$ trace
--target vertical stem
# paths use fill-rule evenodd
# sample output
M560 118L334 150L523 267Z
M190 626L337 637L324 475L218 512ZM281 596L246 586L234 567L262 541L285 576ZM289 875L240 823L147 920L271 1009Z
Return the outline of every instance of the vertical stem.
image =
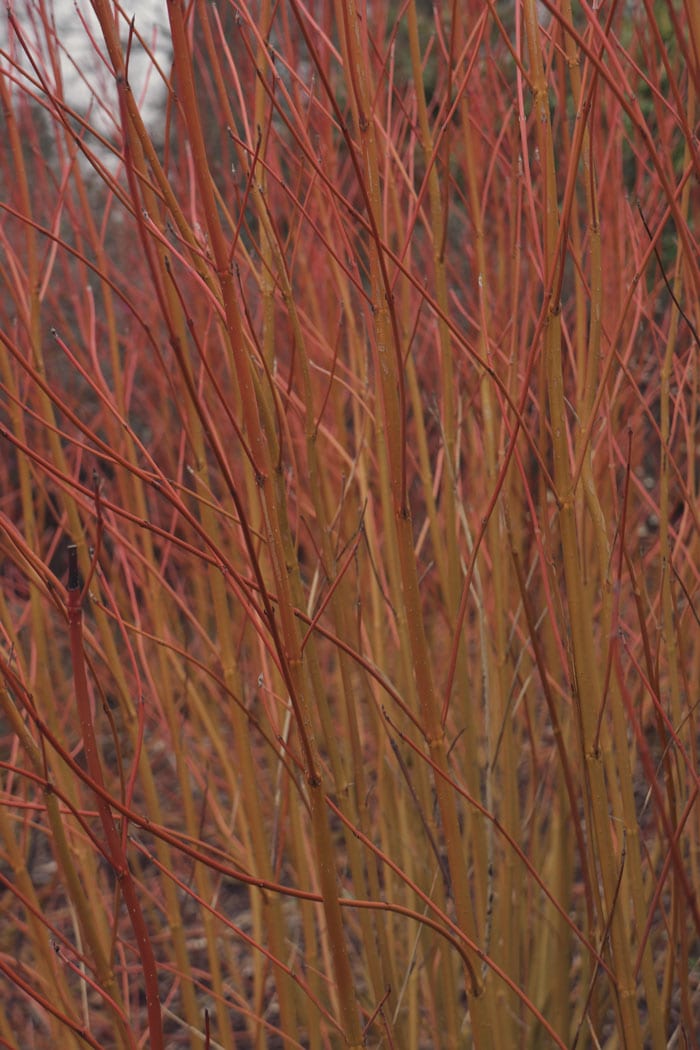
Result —
M108 855L124 897L135 936L144 977L150 1041L153 1050L164 1050L164 1046L157 966L150 938L120 836L115 824L109 805L101 794L96 794L96 802L106 841ZM67 608L74 686L86 763L90 776L100 787L104 787L101 762L95 731L89 695L83 648L82 625L82 594L79 582L77 547L70 546Z
M353 0L336 0L336 15L340 27L346 73L351 91L354 123L360 142L362 170L355 164L372 232L369 246L375 341L375 373L379 384L382 419L384 427L391 499L398 550L401 587L395 598L401 610L408 634L412 667L420 710L421 726L434 764L445 776L435 775L434 783L446 847L458 921L472 941L477 939L477 929L455 795L447 783L448 771L446 736L441 721L441 704L434 686L414 554L412 516L407 496L403 366L384 245L379 166L374 117L370 101L372 94L369 76L366 14L362 16ZM471 990L470 1006L474 1044L478 1048L490 1046L491 1020L488 1015L489 998L482 986ZM480 964L474 958L474 971Z
M299 636L285 555L285 546L288 542L285 510L278 502L281 490L273 482L273 474L278 470L269 447L275 436L266 432L260 418L265 407L259 404L234 283L234 275L222 227L207 158L184 21L181 0L168 0L175 70L193 154L194 168L222 297L226 322L226 333L232 353L245 426L256 468L256 477L278 603L280 624L277 628L275 615L268 603L268 625L273 635L293 707L303 750L305 774L311 807L317 869L330 941L341 1016L347 1042L352 1048L361 1046L362 1036L338 894L333 848L325 805L319 758L307 693L307 676L303 667Z
M568 446L568 428L562 358L561 306L558 300L564 238L560 230L553 138L550 120L548 91L543 69L535 0L525 0L525 23L534 94L534 117L544 172L543 202L544 276L546 318L543 349L552 437L552 448L566 591L572 638L574 699L579 719L581 752L587 776L593 825L594 853L600 865L606 914L598 918L601 929L609 925L618 978L619 1010L626 1047L631 1050L642 1043L636 1003L628 934L624 927L623 911L617 906L618 874L615 848L610 828L609 805L601 756L596 737L602 694L592 627L593 618L589 595L586 591L581 556L581 543L575 516L582 496L574 490Z

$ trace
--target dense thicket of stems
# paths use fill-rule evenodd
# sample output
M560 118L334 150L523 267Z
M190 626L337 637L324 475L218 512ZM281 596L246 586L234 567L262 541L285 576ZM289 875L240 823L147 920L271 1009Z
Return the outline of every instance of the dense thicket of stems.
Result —
M56 29L49 3L27 0L9 9L0 66L4 150L0 151L0 931L0 1042L6 1046L359 1048L652 1047L692 1045L700 1009L700 830L697 707L700 666L698 439L700 17L692 0L572 5L568 0L363 5L359 0L292 0L287 4L167 0L158 44L114 2L92 0L77 96L63 84L72 47ZM151 77L150 104L134 72Z

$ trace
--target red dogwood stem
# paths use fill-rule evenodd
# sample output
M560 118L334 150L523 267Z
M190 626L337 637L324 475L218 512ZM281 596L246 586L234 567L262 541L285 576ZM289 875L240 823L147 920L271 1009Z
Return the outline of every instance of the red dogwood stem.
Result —
M164 1050L161 1009L158 987L157 967L150 938L122 842L109 805L101 795L95 794L96 802L106 841L108 855L123 894L135 936L144 976L150 1043L153 1050ZM91 778L103 788L104 784L89 695L83 647L82 624L82 611L83 593L80 587L78 567L77 546L71 545L68 550L69 562L67 606L74 685L86 763Z

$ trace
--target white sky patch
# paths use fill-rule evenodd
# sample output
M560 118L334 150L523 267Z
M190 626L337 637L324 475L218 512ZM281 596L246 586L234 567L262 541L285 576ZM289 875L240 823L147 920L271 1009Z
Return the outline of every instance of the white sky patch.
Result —
M117 134L118 111L116 87L98 23L88 0L14 0L0 15L0 47L3 53L1 61L4 71L16 62L32 79L38 77L19 39L20 35L51 91L60 90L67 104L90 121L100 133L111 139ZM139 0L135 14L135 30L142 36L143 44L133 35L128 72L130 86L147 120L152 120L161 111L165 89L162 77L154 65L154 57L165 77L170 75L170 41L165 0ZM125 50L129 34L129 23L132 13L127 10L119 20L120 36ZM12 27L12 16L18 31Z

